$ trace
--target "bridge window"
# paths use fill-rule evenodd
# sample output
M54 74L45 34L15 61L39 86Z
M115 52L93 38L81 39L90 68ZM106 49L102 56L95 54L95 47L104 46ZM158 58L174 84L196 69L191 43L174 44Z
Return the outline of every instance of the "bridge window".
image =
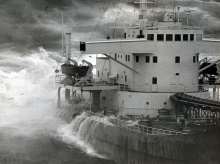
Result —
M194 34L190 34L190 41L194 41Z
M176 56L175 59L175 63L180 63L180 56Z
M136 62L139 62L139 56L136 56Z
M154 34L147 34L147 40L150 41L154 41Z
M117 59L117 54L115 54L115 59Z
M119 79L119 74L117 74L117 79Z
M157 56L153 56L153 63L157 63L158 61L158 60Z
M157 34L157 41L164 41L164 35L162 34Z
M153 77L152 80L152 84L157 84L157 77Z
M125 58L126 56L125 61L127 61L127 55L126 54Z
M197 62L196 61L196 56L193 56L193 63Z
M173 41L173 35L171 34L166 34L166 41Z
M150 62L150 56L146 56L145 58L145 62L148 63Z
M196 41L202 41L202 34L196 34Z
M188 34L183 34L183 41L188 41Z
M128 61L130 61L130 55L128 55Z
M197 56L197 62L199 62L199 56Z
M181 34L175 34L175 41L181 41Z
M127 75L125 75L125 82L127 82Z
M99 77L99 72L98 70L97 76Z

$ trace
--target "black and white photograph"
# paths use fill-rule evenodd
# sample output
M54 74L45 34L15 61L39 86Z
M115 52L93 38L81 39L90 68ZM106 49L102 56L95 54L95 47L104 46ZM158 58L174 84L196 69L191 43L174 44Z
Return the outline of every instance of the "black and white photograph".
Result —
M220 164L220 23L220 0L0 0L0 164Z

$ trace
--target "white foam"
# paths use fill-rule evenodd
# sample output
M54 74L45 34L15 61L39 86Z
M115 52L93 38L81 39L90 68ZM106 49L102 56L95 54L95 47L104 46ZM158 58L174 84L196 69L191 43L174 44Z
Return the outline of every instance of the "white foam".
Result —
M89 142L86 141L84 137L88 134L91 130L89 132L87 130L83 129L87 126L86 122L90 119L84 117L82 114L81 116L77 116L71 123L72 124L65 125L62 127L58 129L58 138L64 142L69 145L70 149L73 145L73 147L77 147L81 149L84 152L91 156L93 156L105 159L106 157L103 155L97 153L96 151ZM86 133L86 131L88 132L88 133ZM84 124L85 126L82 125Z
M42 134L49 135L53 131L54 131L61 125L65 123L60 117L64 112L60 110L56 109L56 103L52 101L56 95L56 90L54 86L54 76L50 82L50 80L53 74L55 68L57 64L56 61L50 58L49 52L48 52L42 48L39 48L39 52L35 52L31 54L27 55L20 54L11 50L0 52L1 59L0 62L0 119L0 128L14 128L13 135L31 135ZM15 67L12 66L16 63Z
M51 52L48 52L41 47L38 52L34 52L31 54L26 55L17 53L10 50L2 52L0 52L0 127L0 131L3 129L7 129L11 136L26 136L35 137L45 135L55 137L56 136L71 147L72 146L77 147L87 154L101 158L105 158L105 156L98 154L89 142L83 139L82 135L77 134L78 130L82 126L80 121L84 121L84 116L77 117L70 125L64 121L63 117L68 117L69 115L68 111L63 109L56 109L56 100L57 90L54 86L54 78L53 73L57 66L57 56L50 57ZM94 122L93 128L95 128L95 124ZM87 126L86 121L84 126Z

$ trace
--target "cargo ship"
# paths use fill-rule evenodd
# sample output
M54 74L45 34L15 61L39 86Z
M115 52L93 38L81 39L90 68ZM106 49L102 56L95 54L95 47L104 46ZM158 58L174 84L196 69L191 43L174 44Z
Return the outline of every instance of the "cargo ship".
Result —
M201 58L201 54L208 53L220 53L220 44L219 40L204 39L204 27L194 27L187 24L184 24L180 16L180 7L175 7L174 13L164 13L162 21L148 20L147 14L149 5L153 5L154 1L141 0L136 4L140 5L138 23L131 26L112 27L110 34L105 40L98 40L82 42L79 43L79 49L82 54L102 54L96 57L96 79L93 75L93 66L90 61L82 60L83 65L78 65L77 61L71 59L71 32L66 32L66 60L65 64L61 65L61 73L57 73L56 78L56 85L58 88L58 107L61 107L61 102L60 93L61 89L65 89L65 98L71 104L69 107L70 115L74 117L74 131L95 148L97 152L102 153L120 164L135 163L218 163L220 159L218 154L220 150L220 131L219 127L220 109L219 93L220 81L220 59L210 62L207 57ZM77 110L81 100L77 99L77 93L90 93L89 101L89 105L85 107L80 106L84 109L81 113Z

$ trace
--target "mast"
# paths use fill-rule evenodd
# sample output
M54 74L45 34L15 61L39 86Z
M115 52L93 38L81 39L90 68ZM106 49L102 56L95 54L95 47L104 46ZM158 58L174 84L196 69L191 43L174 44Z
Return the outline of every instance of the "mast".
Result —
M203 1L203 31L204 29L204 11L205 9L204 6L205 8L204 4L204 0Z
M63 46L64 48L63 43L63 11L62 13L62 56L64 52Z
M140 30L144 30L146 22L148 21L147 16L147 8L148 8L147 4L153 4L153 2L148 2L148 0L141 0L138 2L133 2L139 4L140 9L139 10L139 22Z

